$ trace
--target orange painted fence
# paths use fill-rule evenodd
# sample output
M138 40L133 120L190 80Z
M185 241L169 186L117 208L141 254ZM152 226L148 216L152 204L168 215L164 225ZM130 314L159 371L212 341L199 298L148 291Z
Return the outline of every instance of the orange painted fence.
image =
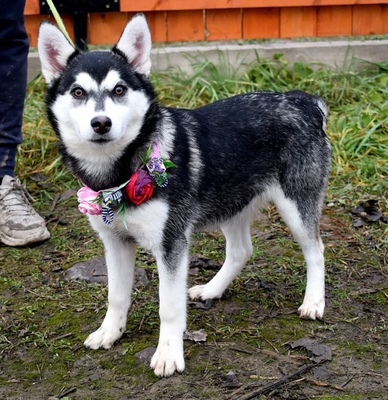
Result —
M128 20L137 12L144 12L148 20L154 42L164 43L196 41L270 39L283 38L316 37L388 34L388 0L375 1L371 0L120 0L120 12L94 13L89 14L88 31L90 44L112 44L116 42ZM38 29L42 20L54 18L40 14L40 0L27 0L25 11L27 29L32 47L36 46ZM74 37L73 32L74 24L72 15L62 15L70 36Z

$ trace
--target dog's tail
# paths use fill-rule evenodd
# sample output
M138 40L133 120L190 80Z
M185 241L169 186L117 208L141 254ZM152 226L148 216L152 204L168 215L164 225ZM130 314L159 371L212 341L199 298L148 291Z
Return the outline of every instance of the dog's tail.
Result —
M326 103L320 96L314 95L309 94L300 90L294 90L292 91L286 92L286 95L294 97L303 98L308 98L312 100L318 107L322 115L323 121L323 128L325 132L326 130L327 122L329 111L328 105Z
M322 114L323 122L323 130L326 132L329 109L326 103L321 97L315 95L313 96L312 96L315 102L319 108Z
M324 100L321 97L314 95L312 96L314 100L320 109L325 118L325 120L327 120L329 112L329 109L327 105Z

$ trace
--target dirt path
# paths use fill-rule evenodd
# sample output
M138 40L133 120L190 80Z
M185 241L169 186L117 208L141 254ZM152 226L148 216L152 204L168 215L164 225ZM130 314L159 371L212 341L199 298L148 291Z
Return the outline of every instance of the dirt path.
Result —
M88 351L81 345L88 333L97 328L104 315L107 294L104 285L66 280L66 272L74 263L102 255L102 249L84 219L74 212L73 207L62 207L51 216L50 228L54 237L48 242L35 248L23 249L0 248L1 277L0 394L0 399L109 399L113 400L210 399L224 400L271 399L388 399L388 276L386 238L386 225L381 222L355 229L347 211L338 208L326 210L322 225L327 261L327 310L323 321L303 321L295 313L302 298L304 279L304 267L299 249L290 239L287 231L272 210L253 230L255 253L249 264L228 290L222 300L205 304L189 303L188 331L192 332L203 329L207 336L205 342L185 341L186 371L167 379L157 379L137 353L156 346L158 330L157 273L150 255L139 250L139 265L146 270L149 284L136 290L125 336L109 351ZM222 261L223 242L219 234L208 233L195 236L190 284L208 281ZM302 338L301 347L291 345Z

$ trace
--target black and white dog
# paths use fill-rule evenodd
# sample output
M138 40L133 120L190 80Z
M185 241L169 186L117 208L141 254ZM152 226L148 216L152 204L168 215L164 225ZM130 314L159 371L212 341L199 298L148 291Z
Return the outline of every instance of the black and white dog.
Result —
M189 289L190 298L207 299L220 298L227 287L238 274L252 254L250 226L258 208L273 202L302 249L307 266L307 285L303 303L299 309L300 317L315 319L323 316L325 303L323 246L319 231L319 221L331 163L331 148L325 132L328 111L323 99L299 91L284 93L258 92L237 96L194 110L165 108L159 105L149 79L151 43L149 28L143 15L137 15L129 22L116 46L111 51L77 52L57 27L49 23L41 24L38 45L43 74L48 84L47 104L49 118L60 140L60 152L69 168L85 185L79 192L80 210L88 215L91 224L104 243L109 280L109 306L101 327L86 339L85 346L94 349L111 347L124 333L131 300L136 245L140 245L151 251L156 258L160 283L160 338L150 365L158 376L167 376L184 369L183 335L186 325L187 282L190 240L194 231L209 226L219 226L226 238L226 259L221 269L209 283Z

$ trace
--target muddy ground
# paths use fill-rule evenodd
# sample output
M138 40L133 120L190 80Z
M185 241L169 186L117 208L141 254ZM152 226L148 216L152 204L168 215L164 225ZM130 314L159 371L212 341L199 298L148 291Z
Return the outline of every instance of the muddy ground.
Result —
M188 311L188 332L203 330L206 334L206 341L185 340L186 370L169 378L157 379L144 361L158 342L157 272L151 255L139 250L138 266L145 269L150 283L135 290L132 309L124 335L111 350L91 351L81 345L87 335L98 327L105 314L107 290L103 284L92 284L66 279L66 272L74 263L102 255L102 248L83 216L76 212L74 202L68 201L45 213L53 238L37 247L18 249L0 247L1 284L0 379L0 398L17 400L70 399L154 400L169 399L214 399L220 400L273 399L388 399L388 306L387 225L381 221L355 225L348 205L332 204L326 208L322 222L322 233L326 247L327 269L327 308L323 321L300 320L296 311L302 300L304 285L304 267L301 252L272 208L253 228L255 252L244 271L227 291L221 300L206 304L190 303ZM190 273L190 284L205 282L212 277L222 262L224 244L220 233L196 234L193 249L193 261ZM299 339L302 346L292 346Z

